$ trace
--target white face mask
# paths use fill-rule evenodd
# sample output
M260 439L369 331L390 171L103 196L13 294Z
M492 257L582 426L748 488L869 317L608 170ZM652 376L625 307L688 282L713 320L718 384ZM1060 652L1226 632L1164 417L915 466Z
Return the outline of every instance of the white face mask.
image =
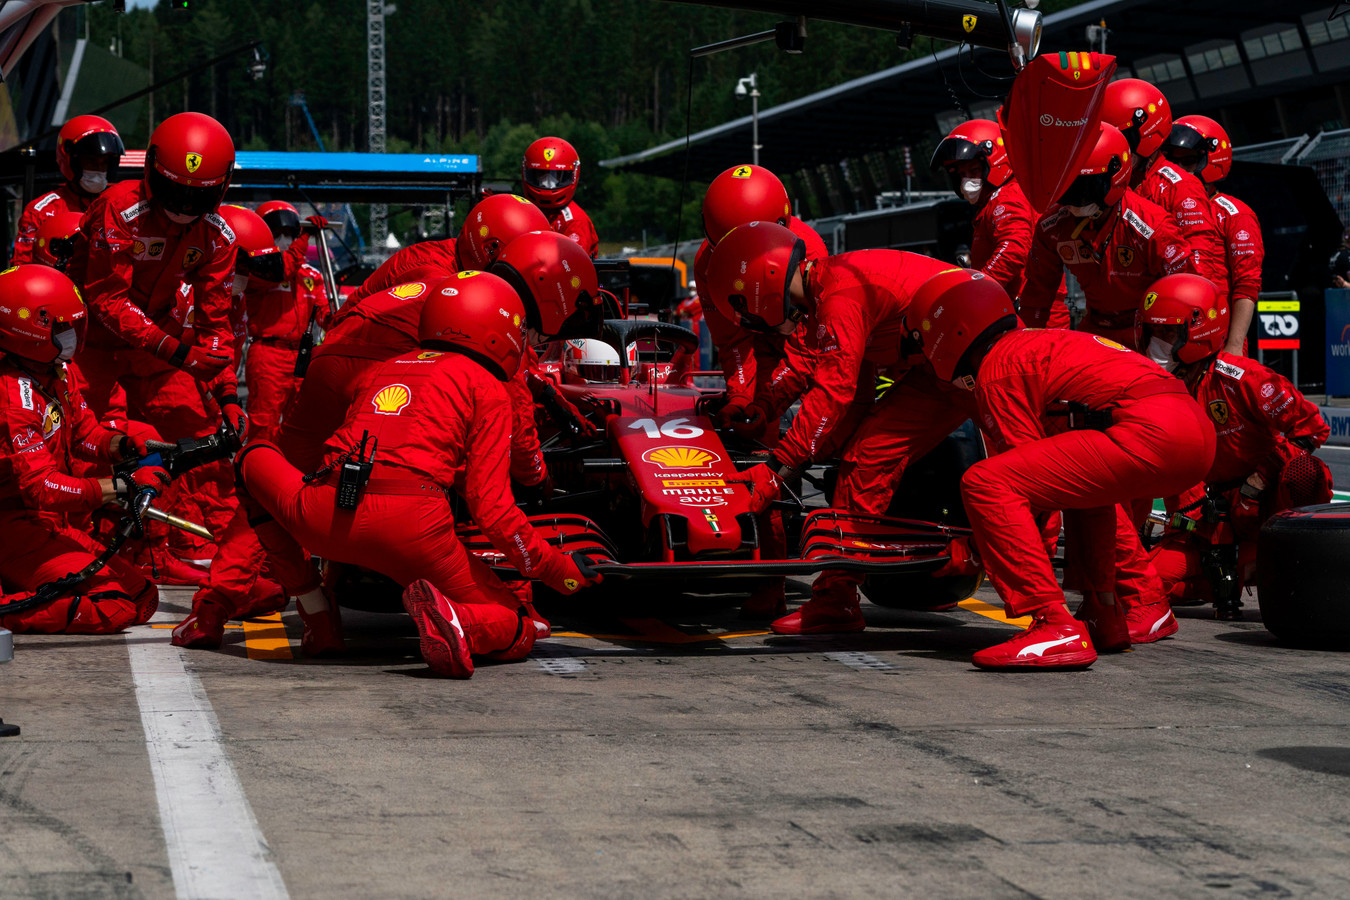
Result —
M242 295L247 289L249 282L249 276L245 275L235 274L233 278L232 293L235 295Z
M75 328L68 328L63 331L53 334L53 341L59 349L57 360L67 362L72 359L78 342L78 336Z
M187 225L192 223L201 217L170 212L166 210L165 215L174 223L182 225Z
M1179 364L1172 356L1173 348L1172 344L1158 337L1152 337L1146 352L1150 359L1169 372L1173 372Z
M1097 216L1102 211L1098 204L1094 203L1082 207L1071 206L1067 207L1071 214L1078 218L1092 218Z
M293 242L293 238L286 236L277 236L275 240L276 245L281 252L286 252Z
M963 196L969 203L973 204L977 202L982 191L983 185L982 179L974 178L968 178L961 181L960 189Z
M107 172L88 171L83 173L79 181L80 187L85 191L91 194L97 194L106 189L108 183Z

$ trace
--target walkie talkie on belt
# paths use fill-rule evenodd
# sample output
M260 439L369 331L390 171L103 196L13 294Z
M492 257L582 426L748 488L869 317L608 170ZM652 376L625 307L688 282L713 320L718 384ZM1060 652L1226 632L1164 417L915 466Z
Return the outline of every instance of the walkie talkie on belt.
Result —
M340 466L336 497L336 508L347 510L354 510L358 507L364 487L370 478L377 446L377 439L371 439L367 430L363 435L361 441L354 454L343 459ZM368 442L370 446L369 456L365 455Z
M301 337L297 351L297 356L292 375L297 378L305 377L311 358L314 342L312 317L310 326Z

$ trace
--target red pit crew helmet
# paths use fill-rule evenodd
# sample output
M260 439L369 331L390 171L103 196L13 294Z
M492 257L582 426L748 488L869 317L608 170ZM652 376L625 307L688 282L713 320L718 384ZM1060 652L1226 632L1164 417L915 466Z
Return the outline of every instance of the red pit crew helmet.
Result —
M73 118L63 125L58 135L56 153L58 167L66 182L77 182L83 174L80 158L90 156L108 156L108 170L110 175L125 151L123 143L114 126L107 120L95 115L81 115Z
M1169 104L1159 89L1149 82L1133 78L1126 78L1112 82L1107 86L1100 114L1101 121L1119 129L1125 137L1131 150L1144 159L1151 157L1162 145L1170 133L1172 126L1172 118Z
M945 171L954 192L961 196L959 176L955 172L960 163L973 160L982 162L984 171L982 176L992 187L1000 187L1013 175L1001 130L995 121L984 119L971 119L953 129L937 146L930 165L932 172L940 168Z
M33 362L48 364L58 360L68 361L83 347L87 322L87 310L78 290L67 276L53 268L36 264L25 264L0 271L0 350Z
M972 389L975 372L970 355L971 348L981 349L996 335L1022 327L1010 298L998 282L975 270L955 268L937 274L926 281L912 298L905 316L905 331L917 342L940 380L955 383Z
M788 228L773 222L751 222L734 228L714 248L709 264L706 289L713 302L725 317L749 330L763 333L772 332L785 322L800 320L802 312L791 304L789 290L793 276L807 257L805 243Z
M177 222L184 223L216 210L230 182L235 158L234 142L224 127L208 115L185 111L168 118L155 129L146 152L145 179L151 200Z
M33 257L35 262L58 269L63 270L74 253L74 241L84 214L77 212L62 212L44 219L39 225L34 245Z
M1205 184L1214 184L1226 178L1231 168L1233 155L1232 146L1227 133L1217 121L1201 115L1187 115L1176 120L1162 151L1168 160L1196 174Z
M542 208L548 210L560 209L572 201L579 175L580 160L576 151L570 143L557 137L545 137L535 141L526 149L522 164L522 183L525 196Z
M491 272L505 279L518 293L524 305L528 324L546 340L597 336L603 321L603 309L595 267L588 254L576 242L551 230L526 233L509 243L491 267Z
M1063 206L1083 207L1096 203L1105 211L1120 202L1129 180L1131 151L1122 133L1112 125L1102 122L1096 143L1080 169L1078 175L1057 202Z
M775 222L785 226L792 213L790 199L782 182L768 169L754 165L739 165L723 171L711 182L703 200L702 211L706 237L711 245L715 245L735 227L753 221Z
M498 257L505 246L517 237L532 231L547 231L550 227L547 219L539 207L523 197L512 194L496 194L482 200L472 208L466 217L455 245L457 260L461 268L486 271Z
M459 272L438 284L426 300L419 322L419 344L427 350L448 350L464 354L482 365L496 378L506 382L519 370L524 351L524 307L515 290L502 279L489 273L469 270Z
M285 280L283 255L276 245L271 231L261 216L249 209L233 205L222 205L218 210L234 233L238 253L236 265L236 272L273 284L279 284Z
M1178 326L1180 332L1172 348L1172 356L1182 364L1194 363L1216 354L1222 349L1229 328L1229 310L1225 299L1212 282L1199 275L1182 273L1163 277L1152 284L1141 303L1142 342L1146 346L1152 339L1154 328L1160 326Z
M256 212L268 226L274 237L287 236L293 239L300 235L301 220L297 208L285 201L275 200L264 203L257 208Z

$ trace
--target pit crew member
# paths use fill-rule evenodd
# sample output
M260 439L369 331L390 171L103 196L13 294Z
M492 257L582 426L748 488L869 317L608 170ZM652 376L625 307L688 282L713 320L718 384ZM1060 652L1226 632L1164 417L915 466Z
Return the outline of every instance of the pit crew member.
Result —
M39 227L47 219L62 213L84 213L95 198L107 188L109 175L115 171L124 151L123 143L114 126L104 118L82 114L67 121L58 134L56 152L57 165L65 183L33 200L23 211L17 224L17 233L11 265L33 262L33 255Z
M972 660L980 668L1081 668L1096 660L1099 637L1115 644L1126 630L1123 612L1113 596L1115 505L1179 490L1207 470L1214 456L1214 430L1196 402L1150 360L1100 336L1068 331L1023 329L1004 290L981 273L958 270L941 274L921 289L910 305L907 323L910 338L920 344L938 378L972 392L992 455L969 468L962 478L962 496L973 528L973 545L1010 616L1032 615L1032 627L1011 640L977 652ZM1070 616L1043 544L1035 515L1056 510L1067 510L1068 551L1095 560L1104 571L1093 575L1077 620Z
M65 522L67 512L87 512L120 498L133 497L143 489L161 491L169 476L161 467L146 465L120 479L79 477L70 471L71 456L108 463L146 454L143 442L101 426L87 407L67 366L83 341L88 318L85 306L71 279L51 268L29 263L0 272L0 487L0 573L7 590L19 592L0 603L0 626L21 633L111 633L149 620L158 606L158 589L141 571L119 556L47 605L6 613L5 606L28 598L39 587L85 569L104 548Z
M403 603L420 631L422 656L437 674L461 678L472 676L474 655L517 660L530 652L537 632L515 596L484 564L468 555L456 534L449 498L462 467L470 515L500 552L520 571L567 595L602 579L585 575L574 560L544 542L513 503L506 466L512 421L511 402L502 386L519 368L523 353L524 308L512 287L491 274L468 271L437 284L423 307L419 327L420 349L382 364L327 446L322 477L307 479L270 443L254 443L241 455L240 470L251 495L305 546L326 558L355 564L384 573L407 587ZM360 488L354 510L339 499L337 470L365 441L365 434L378 443L369 479Z
M544 137L535 141L526 149L522 162L522 193L546 214L551 229L577 242L593 259L598 253L598 235L589 217L573 199L579 178L580 162L579 156L571 143L556 137Z
M1226 510L1236 545L1238 590L1254 579L1257 532L1266 518L1286 508L1330 502L1332 478L1325 462L1311 455L1331 434L1316 406L1306 399L1289 380L1257 362L1220 349L1228 333L1223 317L1215 314L1222 298L1208 282L1187 274L1160 279L1146 296L1142 309L1143 329L1153 359L1177 375L1212 420L1218 437L1215 459L1203 482L1167 504L1181 512L1151 556L1170 601L1213 601L1213 594L1201 560L1205 549L1213 544L1213 523L1205 521L1205 499ZM1170 635L1178 628L1165 602L1131 622L1132 630L1147 628Z

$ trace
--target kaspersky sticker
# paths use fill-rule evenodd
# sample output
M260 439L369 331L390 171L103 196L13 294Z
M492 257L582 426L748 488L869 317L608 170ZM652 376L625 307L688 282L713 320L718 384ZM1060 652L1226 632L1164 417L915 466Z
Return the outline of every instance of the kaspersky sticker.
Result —
M200 167L203 161L203 157L199 153L189 152L185 158L186 167L189 174L194 174Z

